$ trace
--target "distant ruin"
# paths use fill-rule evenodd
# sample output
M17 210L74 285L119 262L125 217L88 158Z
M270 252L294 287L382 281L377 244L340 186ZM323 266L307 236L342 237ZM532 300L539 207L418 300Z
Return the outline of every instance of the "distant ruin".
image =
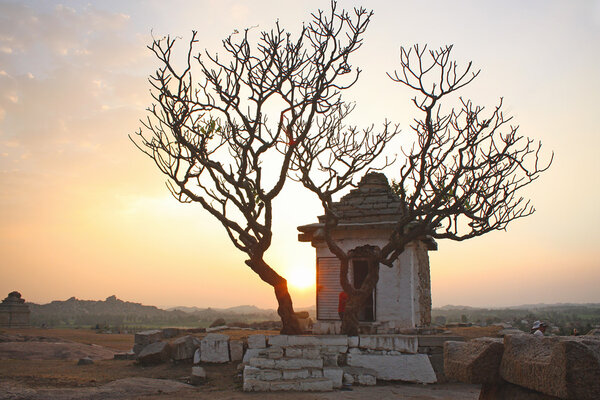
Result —
M25 300L21 298L21 294L16 291L12 291L0 304L0 328L20 328L29 327L30 323L30 313L29 306L25 304Z

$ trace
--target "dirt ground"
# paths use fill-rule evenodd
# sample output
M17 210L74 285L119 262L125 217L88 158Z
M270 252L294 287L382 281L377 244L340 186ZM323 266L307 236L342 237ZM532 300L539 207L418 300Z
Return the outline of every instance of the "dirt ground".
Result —
M189 385L189 377L192 366L190 362L174 363L143 367L130 360L98 359L91 365L76 365L81 355L78 351L82 348L102 349L112 355L116 351L127 351L133 347L133 334L98 334L91 330L79 329L14 329L0 331L1 346L12 343L22 349L47 346L49 350L44 359L25 359L33 357L14 357L18 353L3 352L0 345L0 400L17 399L29 400L122 399L259 399L264 400L285 398L291 400L300 399L319 400L375 398L379 399L444 400L465 400L478 398L480 387L476 385L452 384L419 385L413 384L390 384L371 387L353 387L349 390L320 393L245 393L241 391L242 379L235 363L202 365L207 374L207 382L198 386ZM276 334L272 331L221 331L236 340L255 333ZM71 353L67 350L61 353L50 353L58 344L71 349ZM469 331L465 336L476 337L475 331ZM21 342L6 342L16 338ZM42 350L35 349L35 355Z

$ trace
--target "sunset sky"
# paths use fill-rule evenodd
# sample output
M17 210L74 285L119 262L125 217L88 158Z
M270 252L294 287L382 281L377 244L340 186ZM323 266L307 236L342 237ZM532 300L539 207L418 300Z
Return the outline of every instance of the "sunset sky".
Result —
M184 46L194 29L199 32L199 48L220 53L220 41L234 31L257 25L262 30L271 28L276 20L295 33L317 8L329 8L329 1L67 1L0 1L0 299L17 289L27 301L42 303L70 298L103 299L114 294L120 299L160 306L226 307L244 304L275 308L273 290L244 265L244 255L233 247L221 226L197 205L181 204L171 197L156 166L133 146L128 138L139 126L151 101L147 77L158 65L146 48L153 36L180 36ZM478 79L460 94L491 108L503 97L506 112L511 113L522 134L543 141L544 157L555 151L554 166L522 194L532 200L538 212L503 231L461 243L439 241L439 251L430 253L433 305L503 306L531 303L600 302L600 155L599 101L600 83L600 1L457 1L340 1L339 6L346 8L364 5L375 11L364 45L351 63L364 69L359 82L346 95L357 104L355 119L365 126L389 118L407 131L416 114L410 104L411 93L384 75L399 67L399 47L419 43L433 48L454 43L454 57L463 64L471 60L482 71ZM315 304L314 286L300 289L293 284L314 276L315 249L297 241L296 226L313 222L322 213L317 199L300 188L290 184L276 204L274 242L267 258L279 273L289 278L296 307ZM392 178L398 171L392 167L387 174Z

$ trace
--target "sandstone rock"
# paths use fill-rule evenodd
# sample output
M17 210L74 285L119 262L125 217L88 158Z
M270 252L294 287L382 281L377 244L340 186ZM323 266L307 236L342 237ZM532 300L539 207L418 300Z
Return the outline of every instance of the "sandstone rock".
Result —
M150 344L160 341L162 338L162 330L147 330L140 332L136 333L134 337L134 343L133 351L138 355L144 348Z
M244 342L241 340L230 340L229 345L230 357L231 361L241 361L243 358L244 351L243 346L244 348Z
M146 346L138 355L138 362L143 365L148 365L157 364L168 361L170 357L170 345L166 342L155 342Z
M250 335L247 340L249 349L264 348L266 347L266 339L265 335L259 334L255 335Z
M229 338L227 335L210 333L201 341L201 362L220 363L225 363L230 361L229 350Z
M192 359L196 350L200 345L200 340L194 336L189 335L182 337L175 340L171 343L171 357L177 361L181 360Z
M531 335L515 335L504 337L504 353L501 364L500 373L503 379L514 384L552 396L567 399L590 400L600 398L600 340L583 337L538 337Z
M94 364L94 361L89 357L85 357L80 359L79 360L77 364L78 365L89 365Z
M465 383L477 384L498 382L501 380L500 375L500 365L504 348L503 344L501 339L487 338L483 338L464 342L447 341L444 345L444 370L446 377Z
M190 379L190 383L194 385L198 385L204 383L206 379L206 374L205 369L199 366L194 366L193 368L192 366L192 371Z
M347 361L349 366L369 368L375 371L377 379L386 380L400 380L408 382L423 383L436 383L436 376L427 355L423 354L380 355L372 354L348 354Z

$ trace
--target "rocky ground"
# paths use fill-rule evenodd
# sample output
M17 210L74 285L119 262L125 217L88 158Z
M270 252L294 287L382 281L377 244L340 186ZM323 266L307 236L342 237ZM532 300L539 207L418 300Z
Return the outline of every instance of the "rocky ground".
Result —
M133 344L133 335L110 334L98 334L88 330L31 330L7 330L0 332L0 399L57 399L196 399L200 398L215 399L281 399L355 399L372 398L385 399L398 398L419 400L456 399L478 399L480 389L479 385L451 384L419 385L409 384L389 384L372 387L353 387L349 390L320 393L245 393L241 391L241 377L234 363L204 365L208 378L205 384L196 387L189 384L191 363L174 363L143 367L130 360L113 360L113 353L130 349ZM77 360L84 356L89 356L96 361L90 365L77 365ZM226 332L233 337L241 338L251 332Z

